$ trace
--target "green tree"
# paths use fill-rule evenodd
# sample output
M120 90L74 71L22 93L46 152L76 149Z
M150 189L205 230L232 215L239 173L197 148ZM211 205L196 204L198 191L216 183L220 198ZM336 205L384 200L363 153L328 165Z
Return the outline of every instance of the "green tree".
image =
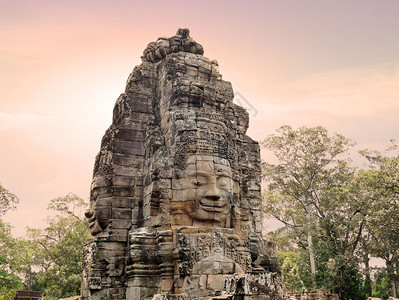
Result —
M305 250L299 249L287 252L283 251L279 252L278 255L281 265L284 276L284 282L285 286L291 290L296 291L310 290L312 287L311 276L311 272L308 261L308 256Z
M264 140L262 145L273 152L277 159L278 164L263 163L263 174L267 184L267 190L264 194L264 211L283 223L285 229L291 239L298 247L308 252L313 289L317 287L317 283L322 287L329 288L339 293L342 298L361 298L359 287L354 288L350 291L346 289L349 280L353 281L355 285L361 286L355 254L364 229L365 215L361 209L365 204L356 198L348 198L351 189L350 184L355 172L349 165L349 159L348 150L354 145L352 141L338 134L330 135L326 129L320 126L312 128L302 127L295 131L289 126L283 126L277 130L277 135L271 135Z
M22 281L19 277L15 268L14 252L17 244L17 239L13 238L11 232L11 226L7 223L5 223L0 220L0 300L13 299L14 294L16 289L19 289L23 287Z
M2 217L7 211L11 210L15 210L17 205L19 201L18 197L10 192L6 189L0 184L0 217Z
M368 234L368 238L366 246L370 255L384 259L386 266L386 279L391 291L391 296L397 297L399 274L399 222L398 218L399 214L399 153L397 145L394 143L385 154L375 151L369 151L365 150L361 152L371 163L371 169L360 171L356 178L357 185L360 186L365 196L369 199L369 216L366 225Z
M18 240L12 237L11 230L11 226L0 219L0 296L0 300L13 299L15 294L15 290L22 287L22 280L19 278L15 269L14 256L16 245ZM0 183L0 218L8 211L15 209L19 201L18 197L7 190Z
M37 291L37 290L41 291L39 287L35 286L35 270L38 263L38 255L40 250L35 243L27 239L23 238L17 238L16 241L16 245L13 251L14 268L18 275L24 283L24 289Z
M390 290L389 285L387 281L387 276L385 268L381 268L377 270L377 271L374 275L374 279L372 292L372 296L380 298L386 300L389 298L390 294Z
M87 205L82 199L75 195L70 194L66 196L53 199L49 205L49 209L54 210L59 213L58 215L47 219L48 226L44 229L29 229L28 234L32 242L40 249L37 255L36 264L40 266L40 271L35 274L36 280L35 284L44 290L46 299L56 299L76 295L80 293L80 288L82 268L82 251L84 243L90 236L87 221L75 211L81 209L83 216L83 208Z
M77 219L82 220L83 210L87 208L87 203L81 198L75 194L71 193L70 193L63 197L59 197L52 199L49 205L48 204L48 209L55 211L64 215L72 216Z
M312 289L312 280L311 271L309 263L309 255L307 251L304 247L298 247L297 245L301 242L298 238L298 236L293 228L285 227L281 227L274 231L267 234L267 239L274 242L278 245L278 255L282 269L285 287L290 290L299 292Z
M263 173L268 185L268 190L265 194L265 212L271 214L286 226L300 231L306 235L307 241L306 247L308 251L312 274L313 288L317 288L316 279L316 266L313 242L315 227L315 216L324 214L320 209L320 199L329 177L337 173L337 168L346 167L345 161L337 159L340 155L345 154L351 144L349 140L340 135L329 136L327 130L321 127L310 128L302 127L295 131L290 126L284 125L277 130L278 135L271 135L264 140L262 145L273 152L278 160L278 164L263 163ZM329 165L333 167L328 169Z

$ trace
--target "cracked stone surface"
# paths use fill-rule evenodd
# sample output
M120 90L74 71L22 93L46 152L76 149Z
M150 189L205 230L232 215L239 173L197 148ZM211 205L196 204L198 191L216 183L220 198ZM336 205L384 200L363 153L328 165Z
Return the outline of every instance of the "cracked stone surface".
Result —
M90 207L86 213L93 237L86 243L83 264L82 299L171 299L283 299L282 276L275 245L262 239L261 228L261 163L258 143L246 135L249 118L245 109L233 103L234 94L231 83L222 80L217 61L203 57L204 48L190 37L188 29L179 29L176 35L170 38L161 38L149 44L144 51L141 64L135 67L128 79L125 92L118 98L114 107L112 124L103 137L100 151L96 157L90 196Z

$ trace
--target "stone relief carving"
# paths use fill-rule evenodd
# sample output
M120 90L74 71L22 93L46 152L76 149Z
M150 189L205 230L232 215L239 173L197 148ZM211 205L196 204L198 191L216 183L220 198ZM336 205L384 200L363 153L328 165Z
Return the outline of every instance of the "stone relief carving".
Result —
M188 29L179 29L174 38L161 38L148 45L144 52L141 65L135 67L127 82L125 93L120 96L115 105L112 124L103 137L100 151L96 158L91 189L90 207L86 213L93 237L86 245L83 264L82 299L210 299L222 295L227 299L282 299L281 273L274 244L263 240L261 230L260 157L258 144L247 136L248 112L232 102L234 95L231 83L222 80L217 63L203 56L203 48L190 37Z

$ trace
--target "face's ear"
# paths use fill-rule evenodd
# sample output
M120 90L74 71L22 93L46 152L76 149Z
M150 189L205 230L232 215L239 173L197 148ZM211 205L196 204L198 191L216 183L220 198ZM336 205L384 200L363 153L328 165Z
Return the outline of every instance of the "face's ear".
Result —
M235 194L239 194L240 192L240 187L238 182L237 181L233 181L233 193Z

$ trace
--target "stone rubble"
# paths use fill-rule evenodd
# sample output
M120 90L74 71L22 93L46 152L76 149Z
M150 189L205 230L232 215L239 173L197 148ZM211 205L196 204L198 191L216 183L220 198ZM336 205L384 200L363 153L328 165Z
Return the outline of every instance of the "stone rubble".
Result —
M294 292L288 293L286 295L286 299L289 300L339 300L339 296L336 294L331 294L330 290L326 289L316 289L318 290L314 290L307 292L302 292L298 293Z

